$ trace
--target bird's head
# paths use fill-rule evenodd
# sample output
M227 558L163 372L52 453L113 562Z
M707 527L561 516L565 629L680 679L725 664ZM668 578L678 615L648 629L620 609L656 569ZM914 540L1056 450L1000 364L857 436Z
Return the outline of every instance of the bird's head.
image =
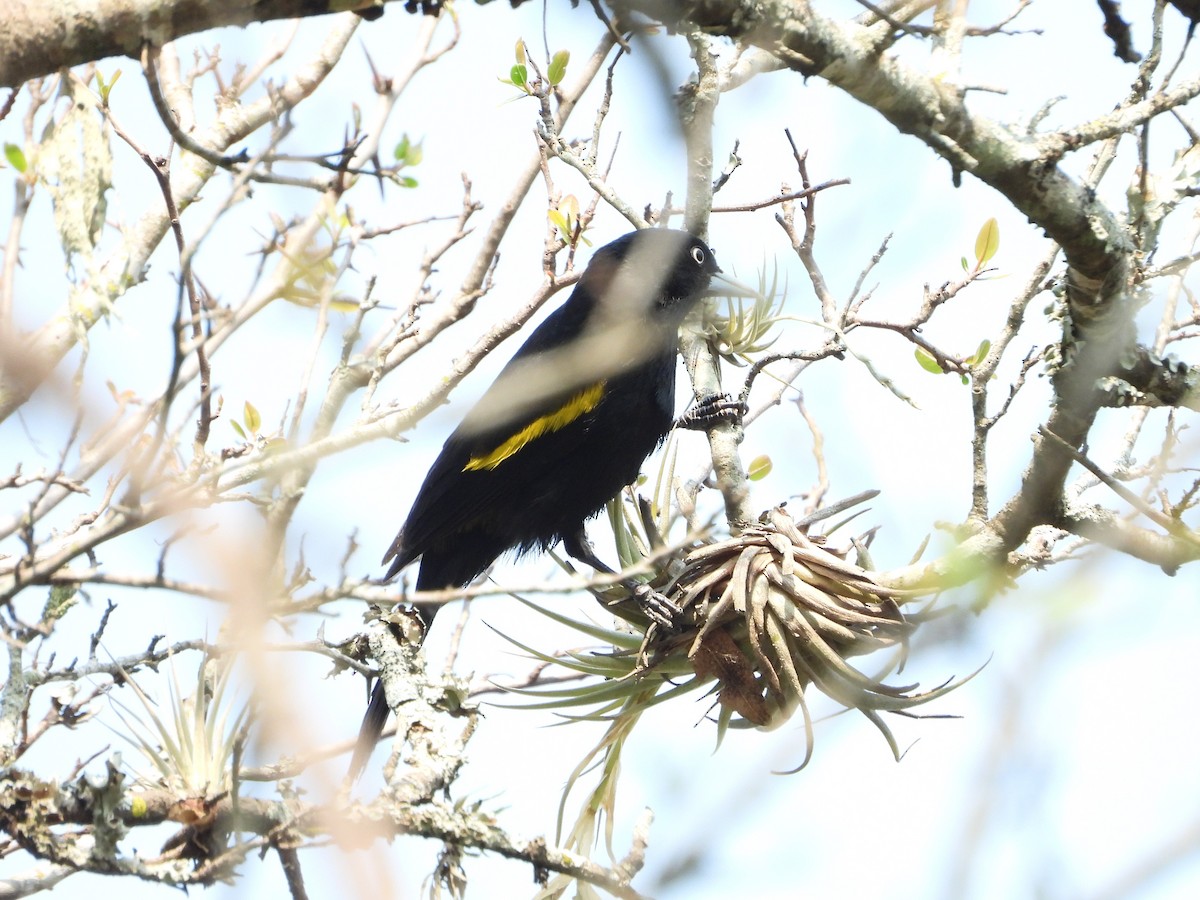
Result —
M488 402L469 414L470 427L478 431L529 413L550 398L558 398L648 363L660 364L665 355L673 359L681 323L704 295L759 297L756 291L722 276L710 249L702 240L678 230L650 229L628 234L596 250L567 302L549 319L511 361L488 394Z
M703 240L683 231L662 229L645 229L628 234L597 250L585 272L581 283L592 297L600 298L601 306L623 318L627 316L664 318L677 326L702 296L758 296L753 290L725 277L718 266L712 251Z

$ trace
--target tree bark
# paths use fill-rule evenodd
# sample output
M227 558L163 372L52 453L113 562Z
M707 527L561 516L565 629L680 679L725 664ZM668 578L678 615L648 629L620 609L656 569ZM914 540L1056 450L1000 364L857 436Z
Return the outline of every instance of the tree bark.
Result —
M258 22L374 8L377 0L259 0L253 3L236 0L56 0L7 0L0 30L0 86L15 88L27 80L48 75L60 69L120 55L138 59L144 44L159 46L179 37L223 26L244 26Z

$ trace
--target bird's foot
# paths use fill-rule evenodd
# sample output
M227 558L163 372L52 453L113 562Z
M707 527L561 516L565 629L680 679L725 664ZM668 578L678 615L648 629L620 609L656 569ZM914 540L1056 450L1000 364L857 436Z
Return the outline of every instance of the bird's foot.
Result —
M748 410L746 404L726 393L710 395L701 400L683 414L675 423L678 428L692 430L705 430L716 423L729 422L739 423Z
M632 586L633 599L649 619L660 627L668 631L676 631L682 612L682 608L667 596L643 583Z
M621 578L618 583L627 590L641 611L655 624L668 631L676 631L683 610L673 601L648 585L633 578ZM580 527L576 532L566 535L564 539L564 547L570 556L593 567L596 571L612 575L618 574L595 555L594 549L587 539L584 529Z

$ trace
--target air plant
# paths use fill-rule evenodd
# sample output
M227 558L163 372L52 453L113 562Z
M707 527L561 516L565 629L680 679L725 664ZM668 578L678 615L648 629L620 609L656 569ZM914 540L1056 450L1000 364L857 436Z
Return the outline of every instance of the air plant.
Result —
M778 281L777 268L772 274L768 287L765 268L758 274L758 297L749 302L742 298L725 298L724 309L717 300L703 307L699 331L722 359L736 366L744 366L753 358L761 355L774 344L779 334L771 334L782 318L782 307L786 300L786 289L777 293Z
M552 656L518 644L534 656L585 676L578 684L518 691L536 700L530 708L558 710L571 719L608 721L606 734L571 773L558 815L561 841L567 793L590 767L601 766L601 781L587 798L565 846L585 851L597 836L602 816L608 853L612 856L612 817L621 750L643 713L658 704L699 690L714 698L718 743L729 727L775 729L800 709L806 733L805 757L791 772L804 768L813 754L814 734L806 693L812 686L846 708L858 710L880 730L897 760L901 752L882 714L905 712L946 694L967 679L953 680L921 692L917 684L890 684L884 679L902 667L913 631L932 614L930 604L915 593L888 588L858 561L869 563L860 541L840 547L807 532L814 518L797 522L783 506L767 510L756 524L720 541L694 538L671 550L656 528L649 504L642 503L639 515L612 515L624 564L640 553L656 570L649 584L681 609L675 629L667 630L648 620L622 586L594 591L622 622L617 628L579 622L547 609L540 611L597 641L600 646ZM854 667L849 658L893 650L893 659L873 675ZM549 898L567 887L555 881L541 895Z
M124 737L134 744L151 767L151 772L136 772L137 780L145 787L164 788L182 799L210 799L228 792L233 787L233 756L248 727L249 706L227 698L232 666L228 661L205 653L198 664L193 695L185 697L181 689L176 665L170 665L169 704L163 710L146 694L129 673L124 673L124 684L132 690L141 707L139 711L125 705L110 694L116 713L126 727Z

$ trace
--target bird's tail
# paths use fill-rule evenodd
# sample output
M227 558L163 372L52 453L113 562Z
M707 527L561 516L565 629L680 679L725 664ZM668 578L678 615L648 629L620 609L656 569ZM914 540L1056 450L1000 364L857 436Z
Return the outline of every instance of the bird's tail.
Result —
M382 679L378 679L373 688L367 709L362 722L347 777L349 783L353 784L360 777L373 750L381 736L390 712Z

